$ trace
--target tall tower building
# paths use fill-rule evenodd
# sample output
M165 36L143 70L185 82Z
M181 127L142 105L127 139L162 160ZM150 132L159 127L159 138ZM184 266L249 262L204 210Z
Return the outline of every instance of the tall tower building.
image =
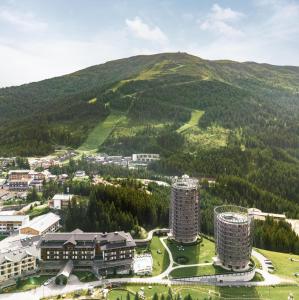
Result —
M197 238L199 233L199 199L198 184L198 180L197 180L186 175L183 175L182 178L177 178L173 181L172 186L170 208L169 218L170 232L174 240L181 243L190 243L195 242Z
M249 266L252 248L253 224L253 217L248 215L248 209L241 207L230 205L226 205L222 206L219 206L214 209L214 226L215 244L217 256L214 263L228 269L238 271L247 269Z

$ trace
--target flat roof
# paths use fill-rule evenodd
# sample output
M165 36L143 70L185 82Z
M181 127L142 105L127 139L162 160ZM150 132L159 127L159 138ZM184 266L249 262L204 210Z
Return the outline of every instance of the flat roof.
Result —
M73 195L74 194L55 194L52 199L53 200L68 200L72 199Z
M10 170L8 173L8 174L17 173L28 173L32 170Z
M219 219L226 222L227 223L239 223L237 224L247 223L248 221L248 217L246 215L238 213L232 212L223 212L225 213L221 213L218 215L218 219Z

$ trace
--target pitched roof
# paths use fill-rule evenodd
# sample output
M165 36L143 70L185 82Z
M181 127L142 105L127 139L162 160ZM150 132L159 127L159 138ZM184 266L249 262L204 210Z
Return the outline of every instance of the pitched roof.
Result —
M59 221L60 219L61 218L57 215L51 212L48 213L40 216L39 216L33 219L27 224L21 227L22 228L29 227L39 232L43 232L53 225L55 223Z
M10 222L8 221L17 222L22 222L29 221L29 216L25 215L12 215L10 214L6 215L2 215L1 213L0 217L0 221L6 222L6 221Z

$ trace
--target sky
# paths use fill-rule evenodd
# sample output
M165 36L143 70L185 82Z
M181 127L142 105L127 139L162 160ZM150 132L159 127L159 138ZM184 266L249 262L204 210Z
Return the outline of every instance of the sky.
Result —
M234 0L230 1L178 0L0 0L0 87L12 86L66 74L89 66L120 58L143 54L150 54L162 52L187 52L205 59L229 59L239 61L253 61L281 65L299 65L299 0Z

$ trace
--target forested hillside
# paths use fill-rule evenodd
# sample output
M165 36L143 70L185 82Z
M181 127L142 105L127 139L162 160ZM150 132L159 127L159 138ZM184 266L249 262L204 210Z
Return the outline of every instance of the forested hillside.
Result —
M217 177L219 184L214 192L219 197L229 202L259 207L269 211L286 212L297 217L299 202L299 67L282 67L249 62L241 63L230 61L209 61L183 53L166 53L157 55L139 56L110 62L96 66L68 75L21 86L0 89L0 155L42 155L50 153L59 145L76 148L90 140L96 145L99 133L98 150L112 154L124 154L129 155L133 152L156 152L161 154L162 160L151 166L153 172L171 175L179 175L185 173L195 176ZM84 149L88 149L88 143L84 144ZM92 131L92 138L86 139ZM105 130L105 134L101 136L101 130ZM114 124L110 123L114 120L118 121Z

